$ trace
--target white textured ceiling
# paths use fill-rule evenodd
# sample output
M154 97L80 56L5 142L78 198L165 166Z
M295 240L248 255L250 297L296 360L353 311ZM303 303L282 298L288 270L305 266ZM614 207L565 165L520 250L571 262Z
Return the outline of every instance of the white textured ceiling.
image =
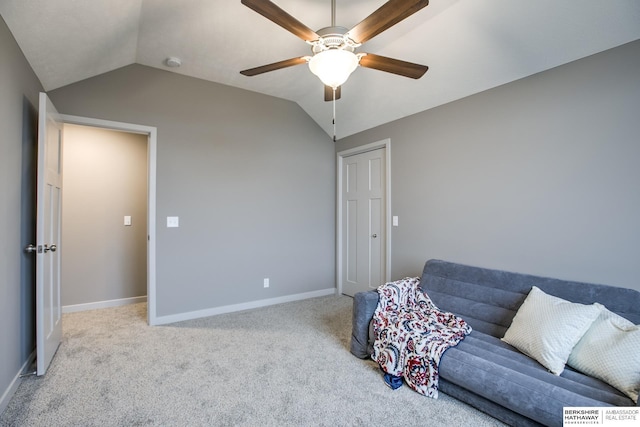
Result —
M287 99L298 103L329 135L333 134L332 103L323 101L323 86L305 64L253 77L241 76L239 70L310 54L309 46L293 35L234 0L0 0L0 12L46 90L51 90L134 63L141 64ZM343 137L611 48L640 38L640 0L431 0L430 5L363 45L359 50L428 65L430 69L420 81L359 67L343 87L342 98L337 103L337 137ZM276 0L276 4L313 30L331 25L331 0ZM385 0L337 0L336 25L350 28L383 4ZM169 55L181 58L184 64L178 69L167 68L164 62Z

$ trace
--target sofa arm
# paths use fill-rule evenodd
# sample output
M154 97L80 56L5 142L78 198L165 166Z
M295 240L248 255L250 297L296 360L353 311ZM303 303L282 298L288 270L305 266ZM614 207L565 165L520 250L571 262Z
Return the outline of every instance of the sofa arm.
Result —
M373 291L359 292L354 295L353 302L352 325L352 333L350 349L351 353L357 357L364 359L371 356L368 346L369 332L369 325L378 304L378 291L372 290Z

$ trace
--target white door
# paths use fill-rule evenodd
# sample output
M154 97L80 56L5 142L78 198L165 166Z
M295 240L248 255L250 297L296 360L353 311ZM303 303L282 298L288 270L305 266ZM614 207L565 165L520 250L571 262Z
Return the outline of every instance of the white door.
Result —
M45 93L40 93L39 108L37 199L36 240L36 335L37 357L37 375L44 375L60 344L62 337L62 320L60 290L60 244L62 173L61 163L62 143L62 124L53 105Z
M342 169L342 198L341 202L342 222L342 293L353 296L356 292L374 289L383 284L386 278L386 161L386 152L384 148L374 150L343 158Z

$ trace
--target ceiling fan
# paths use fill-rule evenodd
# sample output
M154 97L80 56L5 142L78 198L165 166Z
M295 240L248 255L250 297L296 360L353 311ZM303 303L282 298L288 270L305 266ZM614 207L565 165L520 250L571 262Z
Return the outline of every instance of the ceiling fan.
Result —
M430 4L428 0L389 0L373 13L349 30L335 25L335 0L332 0L332 11L331 26L314 31L312 30L269 0L241 0L241 3L310 44L313 55L293 58L241 71L244 76L253 76L272 71L297 65L308 63L311 71L318 76L325 86L324 96L326 101L334 101L340 98L341 86L358 65L419 80L429 68L426 66L369 53L355 53L356 49L362 44Z

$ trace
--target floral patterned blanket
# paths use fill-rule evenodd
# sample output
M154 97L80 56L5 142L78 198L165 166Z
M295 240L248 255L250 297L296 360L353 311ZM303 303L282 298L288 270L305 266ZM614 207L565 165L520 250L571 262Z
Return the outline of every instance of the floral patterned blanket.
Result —
M398 377L402 377L409 386L419 393L432 398L438 398L438 367L442 354L449 348L458 344L472 329L464 320L451 313L440 311L419 287L419 278L415 277L387 283L378 288L379 300L373 319L375 338L373 360L377 362L385 373Z

